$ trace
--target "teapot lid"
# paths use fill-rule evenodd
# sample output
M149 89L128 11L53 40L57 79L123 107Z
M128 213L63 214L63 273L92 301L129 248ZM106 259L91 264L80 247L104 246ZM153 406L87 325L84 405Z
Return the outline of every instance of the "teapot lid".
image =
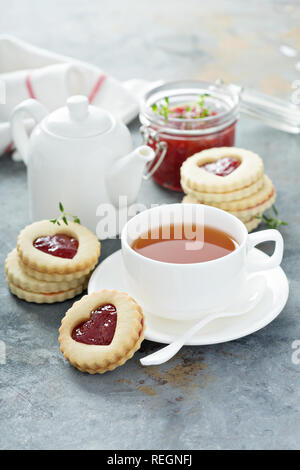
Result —
M87 97L82 95L75 95L67 99L67 105L56 110L47 117L43 123L46 130L58 136L68 138L79 138L92 137L103 133L109 130L113 124L113 119L109 113L106 110L98 108L89 104Z

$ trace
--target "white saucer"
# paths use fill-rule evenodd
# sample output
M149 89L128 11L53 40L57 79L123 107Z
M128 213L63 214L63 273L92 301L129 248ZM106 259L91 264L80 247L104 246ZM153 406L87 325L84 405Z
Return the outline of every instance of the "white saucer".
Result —
M254 309L248 313L239 317L235 317L215 320L199 331L188 344L193 345L203 345L220 343L229 341L243 337L263 328L277 317L284 307L288 298L289 288L288 281L282 268L278 267L274 269L266 271L261 271L259 274L265 277L267 285L265 293L262 299ZM130 293L125 287L124 277L125 275L121 251L121 249L104 260L96 269L90 279L88 286L88 293L100 290L104 288L122 291L127 291L130 296ZM163 343L169 343L174 341L183 334L181 333L191 327L196 321L175 321L164 319L145 311L142 302L139 301L144 311L146 318L146 327L145 338L152 341ZM269 256L259 250L254 248L248 255L254 260L263 260Z

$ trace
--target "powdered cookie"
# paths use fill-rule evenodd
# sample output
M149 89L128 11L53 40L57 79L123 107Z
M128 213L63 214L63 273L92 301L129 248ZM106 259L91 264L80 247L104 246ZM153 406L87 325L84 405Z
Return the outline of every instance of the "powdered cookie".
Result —
M91 231L84 227L73 222L68 222L68 225L56 225L47 220L44 220L28 226L19 234L17 247L19 254L23 263L31 269L50 274L68 274L88 269L96 263L100 253L100 244L97 238Z
M181 178L183 183L193 190L200 192L211 193L225 193L230 192L247 187L254 183L262 177L264 170L262 159L256 154L250 151L233 147L221 147L205 150L194 155L186 160L181 167Z
M141 307L130 297L126 293L103 289L105 290L87 295L73 305L67 312L61 323L59 339L60 348L65 357L72 365L80 370L91 374L102 373L112 370L126 362L139 349L144 337L145 324Z

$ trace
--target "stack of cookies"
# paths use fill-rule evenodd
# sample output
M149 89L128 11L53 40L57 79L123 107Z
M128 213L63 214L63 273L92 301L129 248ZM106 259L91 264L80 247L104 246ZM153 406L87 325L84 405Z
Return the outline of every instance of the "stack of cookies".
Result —
M5 268L7 283L12 293L18 297L29 302L44 303L62 302L79 294L86 288L89 277L97 262L100 254L100 244L97 238L91 231L77 223L68 221L68 224L62 223L58 225L46 220L31 224L22 230L18 238L17 247L8 254L5 263Z
M264 174L264 167L262 159L256 154L250 151L233 147L221 147L205 150L192 156L185 161L181 168L181 185L186 195L183 199L182 203L200 203L213 206L225 210L239 218L246 226L249 232L256 228L260 223L262 214L274 203L276 195L274 186L269 177Z

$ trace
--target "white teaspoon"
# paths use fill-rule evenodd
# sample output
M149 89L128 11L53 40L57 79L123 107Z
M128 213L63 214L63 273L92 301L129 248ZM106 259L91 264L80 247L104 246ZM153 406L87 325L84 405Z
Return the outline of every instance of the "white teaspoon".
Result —
M266 286L266 282L265 277L261 275L257 275L248 280L246 288L237 303L236 307L227 312L226 311L214 313L208 315L197 323L178 339L160 350L145 357L140 360L141 364L145 366L156 365L164 363L168 361L202 328L212 321L220 318L224 318L242 315L247 313L257 305L263 296Z

